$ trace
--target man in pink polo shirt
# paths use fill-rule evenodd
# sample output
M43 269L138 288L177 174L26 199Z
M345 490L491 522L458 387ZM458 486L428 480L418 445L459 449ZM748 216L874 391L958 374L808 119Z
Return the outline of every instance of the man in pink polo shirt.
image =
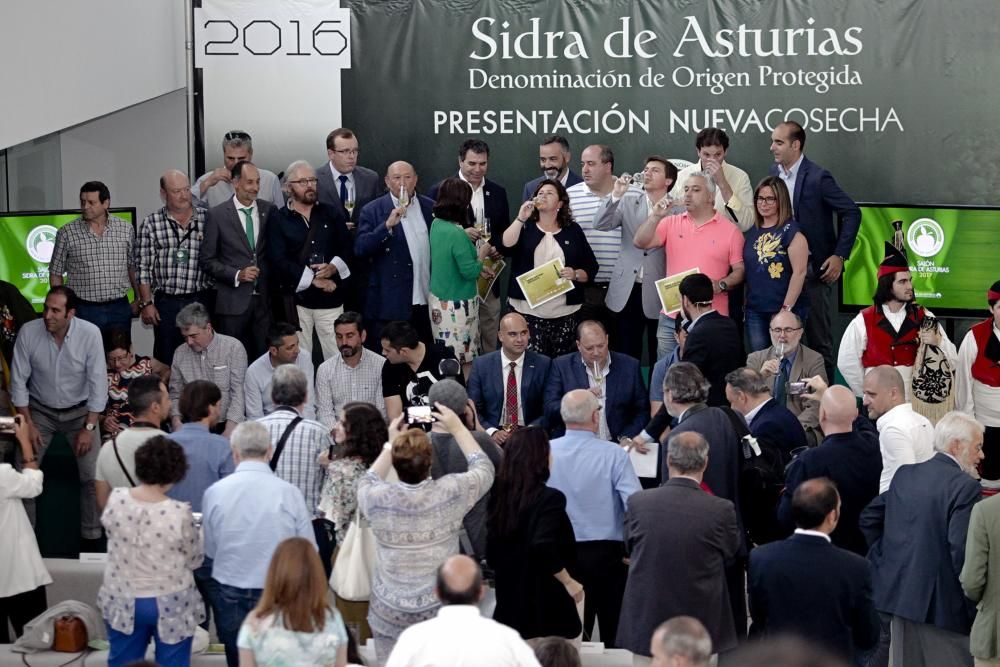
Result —
M714 209L716 184L703 172L696 172L690 175L684 186L684 203L687 211L679 215L663 217L671 202L666 198L655 204L651 212L634 235L634 246L643 249L665 246L667 275L677 274L695 268L712 279L714 291L713 308L721 314L729 315L727 290L745 280L742 256L744 239L738 228ZM658 358L668 355L676 345L673 339L674 323L672 318L662 314L658 330Z

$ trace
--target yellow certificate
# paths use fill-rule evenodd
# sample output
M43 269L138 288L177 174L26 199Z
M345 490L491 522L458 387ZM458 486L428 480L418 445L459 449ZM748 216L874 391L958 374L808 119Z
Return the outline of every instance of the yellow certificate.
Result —
M493 278L486 278L481 275L477 278L477 294L480 302L484 302L497 279L504 269L506 265L505 261L501 259L494 259L487 257L483 262L485 268L490 269L493 273Z
M570 291L575 287L572 281L561 277L560 272L564 268L562 259L556 258L520 275L516 279L530 307L534 308Z
M696 267L686 271L668 276L656 281L655 284L664 314L671 315L680 311L681 305L681 298L679 290L679 285L684 278L689 275L700 273L699 269Z

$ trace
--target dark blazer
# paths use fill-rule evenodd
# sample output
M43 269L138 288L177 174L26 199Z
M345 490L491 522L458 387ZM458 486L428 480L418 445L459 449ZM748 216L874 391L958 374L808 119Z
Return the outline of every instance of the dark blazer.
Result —
M506 396L506 384L507 370L502 367L501 350L477 357L474 361L468 382L468 396L475 404L478 416L484 428L500 428ZM529 350L525 352L525 360L521 371L520 404L526 425L545 425L544 400L544 391L548 381L552 361L546 356Z
M690 330L681 357L682 361L694 363L710 383L708 406L723 406L728 404L725 394L725 375L744 365L745 355L743 344L738 325L734 320L715 311L711 311L701 316Z
M807 239L813 265L813 275L820 276L820 265L831 255L849 257L860 227L860 210L852 199L844 192L830 173L824 168L803 156L797 175L792 197L795 216L803 233ZM780 167L773 163L769 171L769 175L779 175ZM839 234L832 223L836 213L839 223Z
M274 210L274 205L265 200L256 199L260 228L257 232L257 242L253 251L250 247L242 215L237 211L232 199L208 210L199 257L200 268L215 279L216 300L214 312L224 315L238 315L247 312L255 287L253 282L245 282L234 287L236 274L242 269L255 263L261 271L255 288L259 294L269 295L269 268L266 260L268 221Z
M761 407L749 426L751 434L756 437L766 438L775 444L788 455L797 448L804 448L808 446L805 432L801 424L792 412L772 399L768 399Z
M350 221L357 223L360 217L361 209L384 192L383 182L375 171L362 166L356 166L353 173L355 189L355 205L350 217ZM347 212L340 199L340 184L334 180L329 163L325 163L316 169L316 173L318 181L317 190L319 201L340 210L346 218Z
M617 645L640 655L649 655L650 638L657 626L665 620L680 615L690 615L702 621L711 636L713 651L724 652L737 646L737 635L725 575L725 567L731 563L738 552L741 542L735 509L730 501L705 493L692 479L674 478L658 488L640 491L630 497L624 521L624 542L630 561L617 636Z
M641 377L639 362L633 358L617 352L610 352L611 358L610 368L604 382L606 419L611 438L616 442L622 436L635 436L641 431L648 415L648 396ZM586 368L578 351L560 356L553 361L551 372L545 390L545 414L552 437L559 437L565 433L565 426L560 415L560 404L564 395L574 389L587 389L589 385Z
M796 534L784 540L763 545L752 550L749 557L748 592L752 623L750 634L754 637L790 633L821 644L848 661L852 660L855 650L872 648L878 640L880 623L872 598L872 578L868 562L862 557L835 546L820 536Z
M365 316L368 320L409 320L411 316L413 281L413 268L406 236L401 223L390 234L384 223L394 207L391 195L385 194L366 205L361 213L354 250L357 256L371 258L372 266L368 287ZM434 202L421 195L416 195L429 231L433 218L431 210Z
M547 177L543 175L528 182L524 185L520 204L526 201L533 197L534 193L541 181L546 179ZM582 178L571 169L568 170L567 181L564 187L568 188L578 183L582 182Z
M599 266L593 251L581 227L575 221L554 236L561 245L565 256L564 266L583 270L588 276L588 280L592 281L598 270ZM536 222L532 221L523 226L516 244L510 248L512 276L516 277L534 268L534 251L544 237L544 232L538 229ZM585 283L574 281L575 289L565 294L568 305L582 304ZM524 294L515 278L509 283L508 298L524 299Z
M494 569L496 581L496 606L493 619L517 630L523 639L552 635L573 638L580 634L581 624L573 599L553 575L564 569L574 567L576 543L572 525L566 512L566 498L561 491L545 486L540 492L538 499L521 513L516 530L512 535L499 536L495 523L488 523L487 560Z
M929 461L900 467L886 492L876 497L860 516L860 528L871 548L867 557L873 566L875 606L880 611L968 636L976 611L975 606L964 594L958 578L964 564L966 540L972 508L981 498L981 486L947 455L937 452Z
M281 294L294 294L298 303L307 308L335 308L342 305L347 291L353 289L354 281L336 274L333 278L338 287L333 293L327 293L313 286L296 293L303 271L308 263L308 255L314 252L322 253L328 261L334 257L339 257L353 270L353 242L346 226L346 211L341 207L335 207L319 202L313 208L308 225L302 216L287 205L274 212L268 231L267 253L276 287ZM314 236L306 261L302 261L303 250L312 225L319 225Z
M819 477L827 477L836 483L841 500L841 515L837 526L831 535L834 544L862 556L867 555L868 547L858 525L861 512L878 493L882 464L881 454L877 443L863 437L854 432L828 435L818 447L805 451L789 465L786 475L785 488L778 507L778 520L789 533L795 527L791 515L791 498L795 490L803 481Z

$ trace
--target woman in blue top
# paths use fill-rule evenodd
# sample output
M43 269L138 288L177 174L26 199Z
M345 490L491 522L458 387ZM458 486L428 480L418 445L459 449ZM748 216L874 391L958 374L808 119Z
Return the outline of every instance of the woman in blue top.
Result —
M746 232L743 255L746 272L746 300L745 317L747 336L753 352L770 346L769 326L772 316L782 310L791 310L805 320L808 309L807 297L803 292L809 254L808 243L793 216L789 194L785 183L777 176L768 176L759 183L755 191L755 226Z

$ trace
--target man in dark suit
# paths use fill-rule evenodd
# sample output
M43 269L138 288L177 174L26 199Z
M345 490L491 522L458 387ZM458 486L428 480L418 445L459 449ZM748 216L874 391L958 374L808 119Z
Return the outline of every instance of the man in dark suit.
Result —
M757 438L766 438L778 446L786 456L786 461L791 460L792 452L807 448L805 432L800 423L788 409L771 398L768 384L758 371L744 367L727 374L725 393L732 409L741 414L747 423L751 435Z
M934 429L934 457L924 462L900 467L896 472L887 491L874 499L861 515L860 527L871 548L868 557L873 566L875 608L890 619L892 664L912 667L974 664L969 649L969 632L976 612L974 604L964 594L958 578L964 564L966 540L972 508L981 498L981 485L973 478L977 464L982 460L983 426L966 414L954 410L941 418ZM883 616L883 643L887 640Z
M707 275L699 273L687 276L682 280L679 287L683 317L687 320L686 329L688 333L682 359L697 366L711 385L707 403L711 406L723 406L728 404L725 391L725 378L727 374L743 365L744 349L738 326L734 320L717 312L712 305L713 295L713 282Z
M552 436L562 435L565 429L560 416L560 403L563 396L573 389L589 389L601 401L601 426L597 437L616 442L621 438L635 436L641 431L648 415L648 396L641 378L639 361L625 355L608 351L608 333L598 321L586 320L577 327L577 341L578 351L555 358L545 392L545 413Z
M390 321L409 321L417 331L420 340L427 344L432 342L428 306L430 256L429 230L433 217L433 201L416 193L417 175L411 164L400 161L389 165L384 183L390 192L368 203L361 212L355 247L356 256L370 259L372 263L364 315L370 325L366 345L378 352L382 328ZM400 195L405 196L405 202L401 202Z
M265 335L271 323L268 264L266 258L266 233L268 220L274 210L273 204L257 198L261 183L258 168L247 160L234 164L231 174L235 197L208 210L199 259L202 269L215 279L216 296L213 323L218 332L243 341L249 358L256 358L266 350Z
M630 497L624 521L624 542L630 561L616 644L639 655L650 655L650 636L662 621L680 615L693 616L706 626L716 652L724 652L737 647L737 632L727 589L726 567L740 551L742 542L735 509L731 502L704 492L700 487L709 459L709 442L697 432L671 434L666 459L671 477L662 487L640 491Z
M860 226L860 210L852 199L843 191L829 172L803 155L806 134L802 126L793 121L787 121L774 128L770 149L775 161L768 172L783 179L791 195L794 216L807 240L811 255L804 289L811 305L809 318L806 323L806 338L809 345L824 357L828 378L832 379L835 361L832 331L830 298L833 286L841 275L844 263L850 255ZM833 219L835 213L838 219L839 231L835 225Z
M857 524L861 513L878 493L882 462L877 440L866 438L854 430L853 425L858 416L855 397L849 389L843 386L834 386L824 391L819 410L819 424L826 436L818 447L803 452L787 468L785 487L778 508L778 521L787 532L793 528L792 509L792 495L803 481L819 477L829 478L836 484L841 502L840 519L830 536L833 544L863 556L867 555L868 547Z
M480 423L496 444L502 445L516 427L531 425L544 425L544 393L552 361L546 356L527 350L530 338L527 322L518 312L510 312L501 319L499 331L500 350L477 357L474 361L468 381L468 394L475 404Z
M537 188L542 181L547 178L560 181L567 188L578 183L582 182L582 178L570 169L571 155L569 141L561 135L551 135L543 140L539 149L539 159L542 175L524 184L521 200L522 203L532 198Z
M472 189L472 198L469 208L466 232L475 243L488 231L489 235L483 238L495 246L489 258L495 262L501 259L502 241L503 234L511 220L506 190L500 185L486 178L489 158L489 145L480 139L468 139L461 144L458 157L459 172L457 177L468 183ZM498 348L494 333L497 329L500 313L500 296L501 279L496 279L487 297L479 306L479 328L481 340L480 348L483 353L493 352ZM428 197L436 202L441 182L437 182L428 193Z
M750 553L748 582L750 611L752 620L750 634L754 637L791 633L821 644L850 661L858 650L866 650L875 645L879 635L879 619L872 600L872 579L869 564L864 558L833 545L830 536L840 520L840 501L836 485L826 477L806 481L795 490L792 502L792 512L797 528L794 535L782 541L759 546Z

